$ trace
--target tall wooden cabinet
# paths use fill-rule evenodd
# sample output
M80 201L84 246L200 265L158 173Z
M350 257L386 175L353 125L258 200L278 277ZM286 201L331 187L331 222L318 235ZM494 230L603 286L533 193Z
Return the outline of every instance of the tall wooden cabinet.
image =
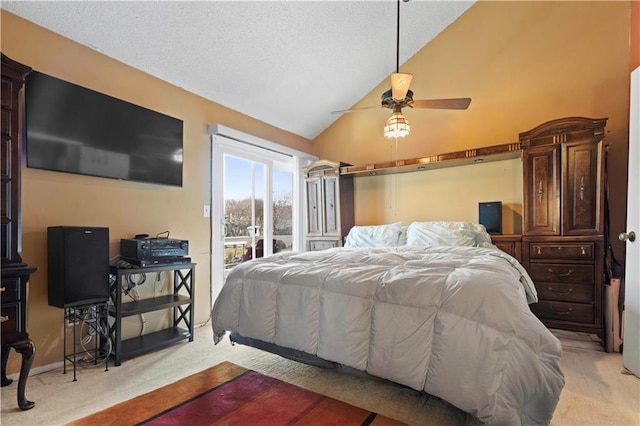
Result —
M320 160L310 164L305 168L307 231L306 237L308 250L320 250L335 247L343 246L343 240L354 225L354 202L353 175L340 175L340 168L343 164L326 160Z
M607 119L593 119L578 117L569 117L548 122L519 135L523 151L523 227L522 248L523 264L533 280L538 292L539 302L530 306L532 310L548 327L577 331L600 333L602 329L603 311L604 215L604 169L605 151L604 132Z
M1 330L1 385L6 386L13 382L6 377L6 366L11 348L22 355L22 364L17 389L17 399L19 407L24 410L32 408L35 404L25 398L25 386L35 354L35 346L29 337L26 325L27 297L27 289L29 277L36 269L24 263L21 257L21 186L22 146L24 131L24 118L23 87L26 76L31 72L31 68L16 62L2 54L1 59L1 159L1 285L1 310L0 314Z

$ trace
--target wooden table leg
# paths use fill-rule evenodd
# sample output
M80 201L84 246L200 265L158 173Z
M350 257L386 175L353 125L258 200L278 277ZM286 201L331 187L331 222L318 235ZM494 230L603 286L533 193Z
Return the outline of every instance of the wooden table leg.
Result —
M25 340L15 343L3 344L1 348L1 365L2 369L1 374L2 386L6 386L12 383L13 380L6 378L6 366L10 349L12 346L16 352L22 355L22 361L17 391L17 400L19 408L23 410L27 410L33 408L35 404L34 402L28 400L25 395L26 382L32 366L35 355L35 346L31 340Z
M1 350L1 385L2 387L10 385L14 381L6 377L6 367L9 355L10 350L10 346L2 343Z
M17 396L18 406L23 410L32 409L35 403L26 399L25 394L26 382L30 372L35 355L35 346L31 340L27 340L14 345L15 350L22 355L22 363L18 385Z

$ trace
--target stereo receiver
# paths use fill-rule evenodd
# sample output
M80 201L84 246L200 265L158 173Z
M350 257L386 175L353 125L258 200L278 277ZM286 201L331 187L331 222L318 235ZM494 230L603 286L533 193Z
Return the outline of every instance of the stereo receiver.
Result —
M124 257L136 259L148 259L168 257L176 257L188 255L188 240L164 238L148 238L144 239L120 239L120 254Z

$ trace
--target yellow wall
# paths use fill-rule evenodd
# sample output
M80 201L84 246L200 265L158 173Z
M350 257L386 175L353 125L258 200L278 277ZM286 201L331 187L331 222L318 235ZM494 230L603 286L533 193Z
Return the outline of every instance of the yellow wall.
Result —
M401 221L406 224L413 221L436 220L465 220L478 222L478 201L502 201L503 225L504 233L521 233L522 209L522 168L520 160L504 160L494 162L438 169L421 172L413 172L381 176L368 176L356 178L355 203L355 213L358 224L377 224Z
M624 228L628 131L630 3L625 2L479 2L475 4L448 28L401 67L401 71L415 74L412 84L415 99L471 97L472 103L467 111L425 110L403 109L411 124L411 135L397 141L397 151L392 142L382 137L382 125L390 114L389 110L369 110L345 115L314 140L315 154L320 157L357 165L424 156L517 141L518 135L546 121L567 116L608 117L607 138L610 143L610 176L612 184L612 234ZM407 173L399 176L356 177L356 224L364 224L400 221L449 219L477 221L477 202L501 200L505 203L503 231L507 233L521 231L522 197L521 161L517 159L452 169ZM355 106L375 106L390 83L386 80Z
M184 120L184 171L182 188L136 183L23 168L22 209L23 261L39 270L31 276L29 285L28 330L36 345L35 367L62 361L63 309L48 306L47 279L46 228L57 225L104 226L110 228L110 256L119 254L119 240L141 233L155 234L169 229L172 237L188 239L190 243L190 256L197 265L195 323L207 321L211 304L209 295L210 267L210 221L202 215L203 205L210 204L210 141L207 131L208 124L219 123L306 152L312 152L311 142L213 103L177 87L171 85L42 28L2 10L1 15L1 51L9 57L34 69L153 110ZM8 372L19 370L19 358L12 352Z
M630 39L631 47L630 70L631 71L635 70L640 64L640 2L631 2L631 35Z

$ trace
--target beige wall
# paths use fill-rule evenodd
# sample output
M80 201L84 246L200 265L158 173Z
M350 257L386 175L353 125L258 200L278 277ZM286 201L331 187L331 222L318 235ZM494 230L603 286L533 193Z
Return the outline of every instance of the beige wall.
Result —
M413 172L382 176L368 176L356 178L356 192L355 212L358 224L377 224L401 221L406 224L413 221L436 220L465 220L478 222L478 201L503 201L503 233L521 233L522 209L522 168L520 160L504 160L494 162L438 169L421 172Z
M382 137L382 126L390 111L371 110L345 115L314 140L315 154L321 157L357 165L424 156L518 141L518 134L549 120L567 116L608 117L607 138L610 143L610 173L612 193L612 233L616 235L624 227L628 131L630 2L482 2L477 3L401 67L401 71L413 73L412 89L416 99L459 97L472 97L472 103L467 111L413 110L405 108L404 112L411 124L411 135L397 141L397 152L392 142ZM366 224L396 221L452 219L477 221L477 202L501 200L505 203L503 231L507 233L521 231L522 197L521 161L517 159L460 168L409 173L401 175L356 178L356 224ZM355 106L376 105L389 84L386 80ZM616 245L619 258L623 249Z
M63 310L48 306L47 281L46 228L57 225L104 226L110 228L110 256L119 254L119 240L140 233L155 234L169 229L172 237L188 239L190 243L190 256L197 265L195 323L207 321L211 304L209 286L210 276L209 219L202 216L203 205L210 203L210 141L207 131L208 124L219 123L306 152L312 152L311 142L208 101L107 57L2 10L1 15L1 51L9 57L34 69L153 110L184 120L184 171L182 188L136 183L23 168L22 228L23 234L22 255L24 262L39 269L29 279L28 330L37 347L34 367L62 361ZM7 372L19 370L19 357L12 353Z

